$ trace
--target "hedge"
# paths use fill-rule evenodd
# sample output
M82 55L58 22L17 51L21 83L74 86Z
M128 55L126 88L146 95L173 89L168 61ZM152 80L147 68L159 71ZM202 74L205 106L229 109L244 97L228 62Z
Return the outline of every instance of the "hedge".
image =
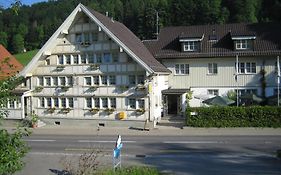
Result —
M198 127L275 127L273 128L281 127L281 107L265 106L253 106L249 107L206 107L188 108L186 114L187 120L187 126Z

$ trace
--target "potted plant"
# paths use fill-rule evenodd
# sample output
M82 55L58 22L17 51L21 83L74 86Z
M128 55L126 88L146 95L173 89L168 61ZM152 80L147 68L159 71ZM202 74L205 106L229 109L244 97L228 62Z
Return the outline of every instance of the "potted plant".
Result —
M47 112L50 113L54 113L56 108L55 107L51 107L47 109Z
M99 64L92 64L88 67L92 70L96 70L99 69Z
M120 85L119 88L121 91L125 91L129 89L129 86L125 85Z
M95 114L101 109L94 107L96 108L92 108L88 111L91 113Z
M69 89L70 88L66 86L62 86L64 87L61 87L61 91L64 92L68 91Z
M109 114L111 114L116 110L113 108L106 108L104 111Z
M141 115L145 113L145 109L143 108L138 108L140 109L136 109L136 113L139 115Z
M34 88L36 89L33 90L33 92L38 93L42 91L43 89L43 87L42 86L38 86Z
M61 65L60 65L56 67L56 71L63 71L65 68L65 66Z
M145 85L141 84L138 84L135 89L135 90L140 91L145 91L146 89Z
M36 111L32 111L31 115L30 113L30 118L31 124L33 128L36 128L38 123L39 118L38 115L34 112Z
M61 111L61 113L67 114L68 113L71 111L71 108L62 108Z

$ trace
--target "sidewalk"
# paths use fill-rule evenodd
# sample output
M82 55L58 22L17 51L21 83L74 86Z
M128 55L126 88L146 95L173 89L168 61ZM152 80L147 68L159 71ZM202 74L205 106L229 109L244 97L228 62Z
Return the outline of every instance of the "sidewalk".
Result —
M153 129L147 130L142 130L142 128L113 127L99 127L101 128L93 127L94 128L86 127L79 127L57 126L52 126L48 125L43 127L31 129L32 133L38 135L116 135L121 134L119 135L142 136L174 136L172 135L179 136L220 136L235 135L256 136L263 135L281 136L281 128L200 128L186 127L182 128L162 126L156 126L158 127ZM16 128L12 127L5 127L8 131L12 131Z

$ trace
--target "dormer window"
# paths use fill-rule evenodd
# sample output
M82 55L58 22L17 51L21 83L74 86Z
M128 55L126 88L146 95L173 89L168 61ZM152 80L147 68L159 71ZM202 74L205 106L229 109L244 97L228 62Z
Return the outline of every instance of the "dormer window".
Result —
M197 36L190 36L185 34L181 34L183 35L179 36L179 41L181 44L181 50L184 52L195 52L200 50L200 43L203 39L204 38L204 34Z
M249 40L238 40L236 41L235 42L235 46L237 50L239 50L250 49Z
M199 50L198 47L199 49L198 45L199 47L199 42L197 41L188 41L183 43L184 47L183 46L183 51L198 51Z
M253 49L253 41L257 38L253 35L246 36L244 35L235 35L230 38L233 40L234 44L234 49L237 50L248 50Z

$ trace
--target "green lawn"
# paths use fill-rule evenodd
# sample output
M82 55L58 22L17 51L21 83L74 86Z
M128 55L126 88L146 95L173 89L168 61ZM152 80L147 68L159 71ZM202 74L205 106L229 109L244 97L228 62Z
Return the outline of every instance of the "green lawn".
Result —
M31 60L39 50L37 49L35 50L29 51L27 52L14 55L14 56L22 65L26 66Z

